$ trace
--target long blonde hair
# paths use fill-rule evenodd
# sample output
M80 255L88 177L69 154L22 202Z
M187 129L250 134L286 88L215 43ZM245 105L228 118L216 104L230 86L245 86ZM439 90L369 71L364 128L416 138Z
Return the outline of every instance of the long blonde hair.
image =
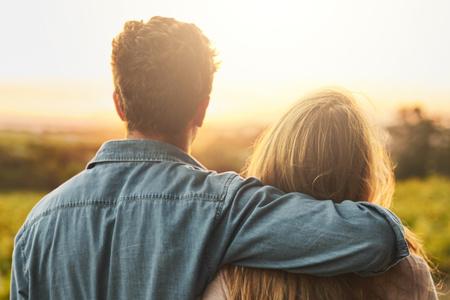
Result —
M367 201L389 208L392 201L395 183L392 163L387 153L380 130L370 124L369 120L349 93L341 90L327 89L313 94L298 102L277 122L264 133L257 143L253 154L246 168L245 175L258 177L266 184L275 186L287 192L301 191L314 197L319 200L329 199L338 202L348 199L359 201ZM378 299L377 293L373 279L364 279L354 275L348 275L326 278L287 273L282 271L252 269L235 266L227 266L223 272L230 299ZM407 239L411 252L426 259L425 254L419 241L411 231L405 229Z

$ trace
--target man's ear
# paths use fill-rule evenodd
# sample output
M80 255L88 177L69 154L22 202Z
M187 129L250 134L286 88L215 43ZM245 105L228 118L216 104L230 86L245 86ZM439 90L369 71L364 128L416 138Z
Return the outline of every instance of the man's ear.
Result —
M113 94L113 98L115 106L116 111L122 121L127 122L124 110L122 106L122 102L119 93L116 92L118 91L114 91Z
M197 127L201 127L203 124L203 123L206 113L209 103L210 98L209 96L200 102L197 109L196 114L193 120L194 125Z

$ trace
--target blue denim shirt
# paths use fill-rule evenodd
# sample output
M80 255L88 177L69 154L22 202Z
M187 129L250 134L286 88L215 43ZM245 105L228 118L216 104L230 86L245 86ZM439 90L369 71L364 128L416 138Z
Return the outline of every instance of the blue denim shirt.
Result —
M271 186L265 186L255 178L244 179L234 172L218 173L206 169L190 156L174 146L154 141L135 140L105 142L86 169L43 198L32 210L16 237L13 258L11 299L193 299L200 296L219 268L226 263L251 267L284 269L289 271L323 275L332 275L349 272L368 274L383 271L409 254L399 220L387 210L367 203L345 201L339 204L328 201L318 201L307 195L299 193L285 193Z

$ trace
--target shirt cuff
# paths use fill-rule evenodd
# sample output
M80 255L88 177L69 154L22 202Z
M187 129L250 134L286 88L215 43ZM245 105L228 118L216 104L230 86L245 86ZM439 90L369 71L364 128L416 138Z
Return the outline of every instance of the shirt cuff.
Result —
M399 218L393 213L388 209L376 205L368 204L374 208L385 217L394 233L395 240L395 244L394 244L396 248L393 253L392 257L392 261L386 267L375 272L369 272L359 273L360 275L365 276L369 276L378 275L383 273L387 271L396 265L401 261L410 255L409 248L405 238L405 234L404 227Z

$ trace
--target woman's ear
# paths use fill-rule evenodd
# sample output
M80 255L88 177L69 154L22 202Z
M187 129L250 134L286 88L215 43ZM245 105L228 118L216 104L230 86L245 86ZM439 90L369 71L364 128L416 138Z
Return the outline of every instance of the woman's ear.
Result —
M116 111L121 120L125 122L127 121L126 118L124 110L122 106L122 101L120 96L118 92L117 94L117 91L114 91L113 94L113 98Z
M206 113L209 103L210 98L209 96L199 103L193 122L196 127L200 127L204 124L203 123Z

